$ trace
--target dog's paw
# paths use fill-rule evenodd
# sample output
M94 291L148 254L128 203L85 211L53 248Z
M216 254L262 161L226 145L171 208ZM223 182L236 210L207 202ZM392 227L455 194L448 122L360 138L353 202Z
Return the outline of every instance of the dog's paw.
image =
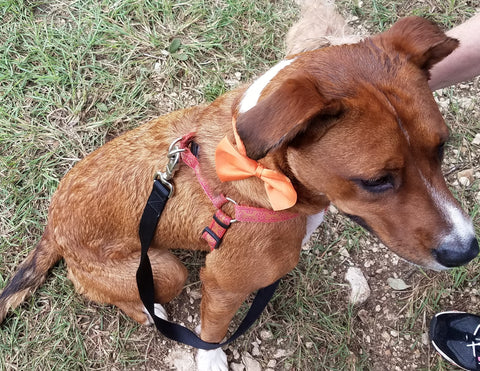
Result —
M164 307L160 304L155 302L154 307L154 312L156 316L162 319L167 320L168 320L168 316L166 311ZM146 321L145 325L149 326L154 324L153 318L151 316L148 312L144 306L143 310L147 317L147 321Z
M212 350L205 350L199 349L197 355L197 367L198 371L228 371L227 357L225 353L221 348L219 348Z

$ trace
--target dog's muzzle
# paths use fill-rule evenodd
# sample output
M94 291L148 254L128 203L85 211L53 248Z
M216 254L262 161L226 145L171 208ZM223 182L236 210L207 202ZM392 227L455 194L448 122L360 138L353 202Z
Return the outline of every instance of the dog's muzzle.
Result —
M477 256L479 252L479 245L477 239L474 237L465 241L457 239L448 239L440 244L433 252L433 255L436 261L447 268L465 265Z

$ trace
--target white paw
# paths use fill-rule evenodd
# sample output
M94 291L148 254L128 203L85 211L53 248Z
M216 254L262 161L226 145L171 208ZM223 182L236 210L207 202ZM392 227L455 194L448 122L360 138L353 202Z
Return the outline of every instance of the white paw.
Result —
M197 355L197 367L198 371L228 371L227 357L225 353L221 348L219 348L212 350L205 350L199 349Z
M166 311L164 307L160 304L155 302L154 307L154 312L156 316L162 319L167 320L168 320L168 316ZM143 312L147 315L147 320L145 324L145 325L149 326L154 324L153 318L152 318L144 306Z

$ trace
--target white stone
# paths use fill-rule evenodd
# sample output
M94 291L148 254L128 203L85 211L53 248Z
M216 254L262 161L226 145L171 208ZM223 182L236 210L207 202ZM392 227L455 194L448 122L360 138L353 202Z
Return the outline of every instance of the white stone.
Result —
M480 133L479 133L477 134L476 134L472 142L472 144L476 145L480 145Z
M245 367L245 370L248 371L262 371L262 369L260 363L256 360L247 352L242 356L243 365L244 363Z
M233 371L243 371L245 370L245 366L243 364L235 363L231 363L230 365L230 369Z
M260 333L260 338L263 340L269 340L273 338L273 335L271 331L267 330L261 330Z
M351 289L349 300L351 304L358 305L364 303L370 295L371 291L369 287L368 283L363 273L359 268L355 267L350 267L345 275L345 279L349 282Z
M274 369L276 367L277 363L277 361L273 359L269 361L267 365L268 368L272 368Z

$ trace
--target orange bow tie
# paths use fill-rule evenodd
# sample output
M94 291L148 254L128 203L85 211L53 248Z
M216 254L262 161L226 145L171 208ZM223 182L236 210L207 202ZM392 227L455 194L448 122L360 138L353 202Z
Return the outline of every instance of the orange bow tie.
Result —
M297 197L296 191L291 183L290 179L283 174L273 170L265 168L256 161L247 157L244 146L236 131L235 119L233 121L234 133L238 149L234 147L227 137L223 138L216 148L215 158L217 175L222 182L244 179L255 176L264 181L267 195L273 210L282 210L291 207L296 203Z

